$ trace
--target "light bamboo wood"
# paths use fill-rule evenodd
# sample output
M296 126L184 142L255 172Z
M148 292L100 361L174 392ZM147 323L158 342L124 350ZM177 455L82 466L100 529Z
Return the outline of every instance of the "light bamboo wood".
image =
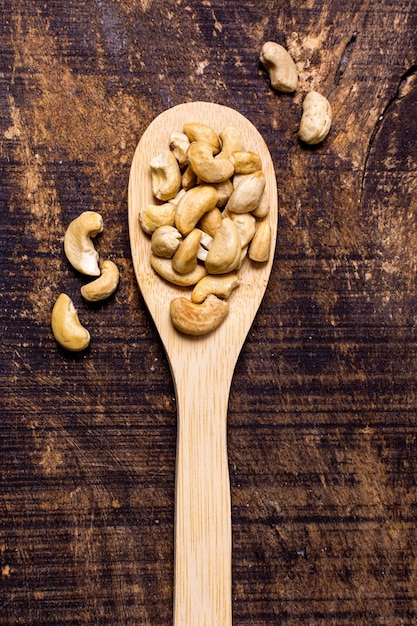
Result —
M136 150L132 164L129 185L129 227L134 268L140 289L166 349L174 381L178 406L175 517L174 626L231 626L232 622L232 548L230 492L227 453L227 413L229 392L235 364L264 294L271 270L276 240L278 207L276 180L272 161L267 146L256 128L243 116L235 110L213 103L195 102L180 105L165 111L152 122L143 135ZM141 229L138 218L141 207L148 203L155 203L151 190L149 161L167 147L171 131L182 131L184 123L192 121L204 122L219 132L227 126L235 126L241 130L247 148L260 154L267 180L267 189L271 203L268 219L272 228L271 256L267 263L256 266L247 259L239 273L241 284L230 296L230 314L217 330L207 336L193 337L180 334L172 326L169 315L169 303L174 297L184 294L187 290L170 285L157 276L150 265L150 239Z

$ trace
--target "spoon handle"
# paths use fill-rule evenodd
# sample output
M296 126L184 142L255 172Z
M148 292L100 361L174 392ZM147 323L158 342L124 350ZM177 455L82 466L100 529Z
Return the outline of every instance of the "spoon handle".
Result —
M174 617L174 626L232 626L231 575L231 518L230 487L227 456L227 412L230 381L218 363L207 364L204 360L197 364L185 366L175 380L178 406L178 424L176 478L175 543Z

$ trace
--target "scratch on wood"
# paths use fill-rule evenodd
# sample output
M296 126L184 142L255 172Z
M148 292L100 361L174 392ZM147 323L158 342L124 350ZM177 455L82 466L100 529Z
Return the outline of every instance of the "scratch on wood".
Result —
M350 61L355 43L357 38L357 32L355 31L346 45L335 73L335 77L334 81L336 86L339 84L340 80L344 73Z

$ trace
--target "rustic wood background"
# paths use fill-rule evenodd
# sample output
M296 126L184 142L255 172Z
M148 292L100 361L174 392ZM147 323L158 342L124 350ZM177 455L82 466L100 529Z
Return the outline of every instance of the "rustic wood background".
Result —
M176 409L172 380L164 352L134 280L127 225L127 184L133 151L147 125L164 109L185 101L210 100L233 107L248 117L264 135L277 170L280 212L278 245L269 289L238 362L230 395L229 444L233 523L233 604L235 625L366 625L407 626L417 624L417 325L417 4L411 0L306 0L290 3L277 0L230 2L223 0L2 0L0 49L1 203L1 289L0 624L44 626L166 626L172 622L173 521ZM78 289L84 280L71 269L63 254L63 234L69 222L85 209L101 212L106 227L96 244L101 256L113 259L122 271L119 289L109 302L92 306L83 301ZM71 295L93 339L86 353L74 356L58 348L49 329L52 305L61 290ZM302 99L312 87L325 94L332 104L335 122L324 145L308 150L296 140ZM297 62L301 81L294 96L275 93L258 61L260 47L269 39L286 45Z

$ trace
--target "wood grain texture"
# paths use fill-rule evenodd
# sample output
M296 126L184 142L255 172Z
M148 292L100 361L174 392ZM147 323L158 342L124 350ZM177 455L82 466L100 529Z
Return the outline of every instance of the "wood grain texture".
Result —
M411 0L306 1L291 4L274 1L238 3L116 0L47 3L3 0L0 83L1 234L0 511L0 623L66 626L165 625L172 623L173 537L176 407L169 365L135 281L127 227L127 191L130 163L139 139L156 114L183 101L211 100L238 110L257 126L270 150L278 178L280 213L278 246L268 291L236 366L229 402L228 446L232 496L233 568L233 609L235 626L302 625L411 626L417 622L416 482L417 392L416 271L417 245L416 194L417 148L416 120L417 8ZM87 208L101 211L106 226L96 245L102 257L114 260L122 271L119 289L109 302L91 306L78 293L84 278L75 274L63 256L63 234L70 221ZM57 348L50 331L50 311L60 290L70 294L92 336L91 348L84 355L69 355ZM307 150L296 140L302 97L312 87L324 93L332 104L334 120L330 134L322 146ZM273 92L257 59L262 43L270 38L285 45L293 54L301 77L293 97Z

